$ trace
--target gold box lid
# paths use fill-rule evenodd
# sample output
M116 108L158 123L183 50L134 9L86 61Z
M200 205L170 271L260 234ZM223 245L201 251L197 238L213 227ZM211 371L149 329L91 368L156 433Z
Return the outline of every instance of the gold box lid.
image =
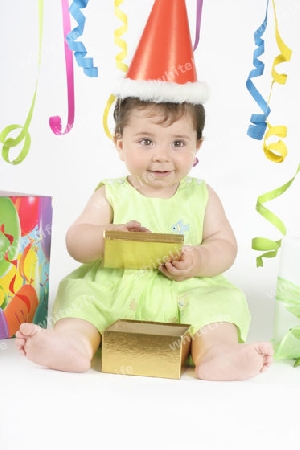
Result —
M184 242L184 236L180 234L141 232L127 232L111 230L104 230L104 245L103 266L106 268L116 268L141 270L155 270L169 259L178 259L181 253Z
M130 319L119 319L104 330L103 333L110 332L115 332L140 334L153 335L178 337L182 336L187 333L190 327L190 324L167 323L163 322L143 321Z

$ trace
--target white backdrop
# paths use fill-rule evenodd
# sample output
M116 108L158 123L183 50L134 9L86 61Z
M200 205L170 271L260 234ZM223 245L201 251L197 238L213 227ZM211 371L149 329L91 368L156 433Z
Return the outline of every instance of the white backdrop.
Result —
M199 164L191 174L204 179L217 191L223 202L239 243L239 254L235 264L226 275L246 292L253 318L249 339L269 339L272 335L274 295L280 257L265 261L263 268L257 268L255 260L259 253L251 249L251 239L257 235L277 239L282 236L254 210L258 196L283 184L293 176L299 162L298 136L300 103L299 83L300 75L299 40L300 6L299 0L276 0L279 28L282 38L293 51L291 62L279 65L276 70L289 74L286 86L274 85L269 120L272 125L286 125L288 129L288 156L282 164L271 163L264 155L261 142L247 137L250 114L261 112L245 87L245 83L251 69L254 49L253 33L261 24L265 16L266 0L204 0L200 41L195 57L199 79L207 81L211 89L211 99L206 103L207 121ZM43 52L33 119L29 130L32 140L29 154L21 164L14 166L5 162L0 156L0 189L36 194L52 195L54 211L50 275L50 304L53 300L59 279L78 265L66 253L64 238L67 228L80 212L95 187L102 178L123 175L125 170L102 126L103 111L110 92L111 83L123 73L116 67L115 57L121 50L114 43L114 30L123 24L114 16L114 2L91 0L83 12L87 19L82 40L99 69L99 78L88 78L74 61L75 87L75 119L73 129L66 136L55 136L48 125L49 116L61 115L64 129L67 117L67 99L61 12L61 2L57 0L46 0L43 33ZM0 81L0 132L5 126L15 123L24 124L30 105L36 82L38 53L38 14L36 1L11 0L0 4L0 35L2 43ZM120 7L128 15L128 31L123 37L128 47L128 54L124 62L129 64L154 0L125 0ZM282 196L266 205L284 221L290 235L299 235L300 214L297 208L300 179L296 179L291 188ZM269 25L264 37L266 51L262 58L265 63L265 74L254 82L264 97L268 98L271 82L270 68L278 50L275 44L273 8L269 4ZM186 0L189 14L192 40L194 40L196 0ZM21 149L17 147L9 157L14 158Z

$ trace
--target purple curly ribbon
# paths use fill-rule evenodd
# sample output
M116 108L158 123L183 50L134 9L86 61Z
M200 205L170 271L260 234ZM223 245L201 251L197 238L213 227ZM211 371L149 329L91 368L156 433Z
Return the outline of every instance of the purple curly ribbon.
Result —
M201 21L202 14L203 0L197 0L197 4L196 21L196 28L195 41L193 47L193 51L195 51L197 49L199 42L200 37Z

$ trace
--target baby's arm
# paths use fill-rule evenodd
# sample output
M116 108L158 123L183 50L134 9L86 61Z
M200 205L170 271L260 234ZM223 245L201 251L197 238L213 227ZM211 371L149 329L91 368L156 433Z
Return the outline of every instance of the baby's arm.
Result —
M69 254L76 260L83 263L87 263L102 258L104 245L103 232L107 229L125 231L149 231L141 226L139 222L133 220L125 224L112 224L113 218L113 212L111 207L106 198L104 185L94 192L80 216L75 221L68 230L66 236L66 244Z
M209 196L205 213L202 242L201 245L185 247L179 261L173 261L164 265L161 270L166 276L177 281L181 281L188 278L195 277L211 277L224 272L232 266L237 254L237 243L232 229L219 198L213 189L207 185Z
M204 277L208 277L222 273L229 269L234 262L237 254L237 242L232 228L226 216L226 214L219 198L213 189L207 185L209 196L205 213L202 242L201 245L195 247L198 254L198 276Z

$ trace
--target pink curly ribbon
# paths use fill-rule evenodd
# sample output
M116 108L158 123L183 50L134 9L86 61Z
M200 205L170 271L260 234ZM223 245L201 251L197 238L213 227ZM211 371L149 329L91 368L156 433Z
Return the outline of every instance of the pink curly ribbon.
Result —
M70 32L71 28L68 0L61 0L63 22L64 38L65 63L66 71L67 88L68 104L68 117L67 124L64 131L62 131L61 118L58 116L54 116L49 118L49 123L50 127L55 135L64 135L68 133L73 127L75 111L74 88L73 56L73 54L68 45L66 39L67 34Z

